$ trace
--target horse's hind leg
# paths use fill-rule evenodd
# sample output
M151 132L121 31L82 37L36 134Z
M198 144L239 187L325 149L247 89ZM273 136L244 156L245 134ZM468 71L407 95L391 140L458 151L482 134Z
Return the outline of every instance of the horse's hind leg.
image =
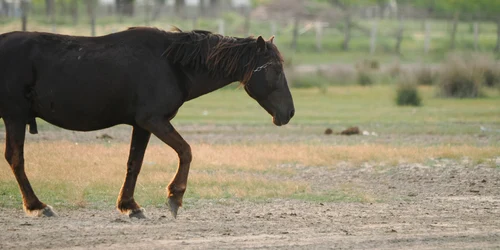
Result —
M24 145L26 125L24 121L20 122L11 120L4 118L6 129L6 144L5 157L11 167L20 188L22 196L24 209L27 215L32 216L50 216L57 215L52 211L51 207L39 201L32 188L24 170Z
M124 213L129 215L129 217L141 218L145 218L143 213L143 209L135 202L134 197L134 192L137 178L141 168L146 148L150 138L151 133L139 127L134 127L133 130L131 143L129 157L127 164L127 171L125 181L121 189L117 202L117 206L118 210Z

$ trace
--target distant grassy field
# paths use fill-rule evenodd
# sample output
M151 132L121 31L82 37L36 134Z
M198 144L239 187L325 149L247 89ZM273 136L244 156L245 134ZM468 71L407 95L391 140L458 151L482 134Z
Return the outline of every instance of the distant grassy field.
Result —
M397 107L394 102L395 89L392 85L366 87L352 86L328 88L325 92L314 89L292 89L297 112L290 125L282 128L272 127L269 115L241 90L230 87L184 104L173 124L192 141L194 157L186 199L215 199L226 198L260 200L271 198L285 198L324 201L352 201L357 202L374 201L361 191L349 186L340 185L329 189L317 189L313 180L300 177L302 167L335 169L337 164L348 164L355 167L368 163L382 168L390 168L404 162L428 163L438 159L467 160L468 164L482 163L492 167L498 167L494 159L500 155L500 94L493 90L486 98L461 100L435 98L434 89L427 87L420 88L423 98L423 107ZM53 206L71 207L88 206L92 207L113 206L124 176L128 145L125 141L109 141L91 140L86 143L78 143L64 139L30 142L26 144L26 170L40 198ZM175 171L177 160L172 149L154 142L148 149L138 184L137 199L142 205L159 206L165 202L165 188ZM20 207L20 195L14 178L5 161L0 162L0 207ZM351 125L379 133L378 137L366 136L345 137L337 135L323 136L324 128L330 127L337 131ZM40 122L41 137L48 131L57 132L56 128ZM225 143L211 143L211 138L228 136ZM232 140L230 135L246 135L246 140ZM279 134L274 142L260 135ZM213 132L196 128L205 125L213 125ZM199 134L210 136L205 139L196 139ZM486 127L488 131L481 131L480 126ZM227 130L223 126L234 126Z
M394 86L389 85L383 86L379 85L370 87L353 86L343 87L331 87L324 91L316 89L291 89L295 101L296 115L290 124L301 125L341 126L358 125L369 128L375 128L379 131L386 132L408 134L434 133L447 134L457 134L478 132L480 124L492 126L500 130L500 93L496 90L490 90L487 97L476 99L444 99L435 97L435 89L431 87L419 87L423 98L423 106L418 108L412 107L398 107L395 103L396 90ZM223 90L212 93L185 104L180 111L174 122L178 124L200 123L219 124L248 124L253 125L270 123L271 117L260 108L256 102L246 96L245 92L241 89L233 89L229 87Z

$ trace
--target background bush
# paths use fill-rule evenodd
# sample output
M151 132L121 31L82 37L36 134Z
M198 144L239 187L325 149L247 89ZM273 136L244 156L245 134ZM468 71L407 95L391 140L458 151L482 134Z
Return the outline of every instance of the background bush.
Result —
M444 97L467 98L475 98L481 96L481 88L483 76L481 72L474 67L472 62L468 62L461 57L455 56L450 56L447 60L441 67L440 78L438 85L438 92L440 96Z
M500 64L491 58L484 56L476 56L470 60L473 63L473 67L476 72L482 76L482 81L484 86L489 87L494 87L500 85Z
M426 66L421 66L417 68L416 68L414 72L415 77L418 84L421 85L433 85L436 79L437 75L434 70L430 67Z
M397 84L396 93L396 104L399 106L420 106L422 102L421 103L422 100L418 91L418 87L417 80L414 78L407 76L401 78L399 83Z

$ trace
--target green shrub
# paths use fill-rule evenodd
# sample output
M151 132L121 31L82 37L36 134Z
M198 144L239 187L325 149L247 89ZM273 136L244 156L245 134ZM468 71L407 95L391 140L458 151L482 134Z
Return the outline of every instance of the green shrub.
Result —
M371 85L373 84L373 80L371 74L369 72L365 71L362 71L358 72L358 84L364 86Z
M374 83L373 76L370 70L364 69L358 69L357 74L357 83L362 86L366 86L371 85Z
M421 99L420 95L418 91L418 85L413 82L415 81L408 81L404 82L400 82L397 86L396 93L396 104L399 106L420 106L421 104Z
M500 85L500 69L496 69L490 68L485 70L484 73L484 82L485 86L490 87L494 87Z
M468 63L461 58L451 56L441 68L440 79L438 86L439 90L439 95L443 97L468 98L475 98L481 96L482 74Z

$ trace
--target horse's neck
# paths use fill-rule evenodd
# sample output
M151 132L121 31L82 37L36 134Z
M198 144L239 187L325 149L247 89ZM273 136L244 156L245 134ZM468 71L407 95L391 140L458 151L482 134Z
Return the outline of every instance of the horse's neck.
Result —
M187 77L190 81L187 83L188 96L187 100L191 100L198 97L216 90L228 85L233 82L237 81L236 78L232 79L228 78L218 79L211 77L208 73L202 74L190 73L186 73Z

